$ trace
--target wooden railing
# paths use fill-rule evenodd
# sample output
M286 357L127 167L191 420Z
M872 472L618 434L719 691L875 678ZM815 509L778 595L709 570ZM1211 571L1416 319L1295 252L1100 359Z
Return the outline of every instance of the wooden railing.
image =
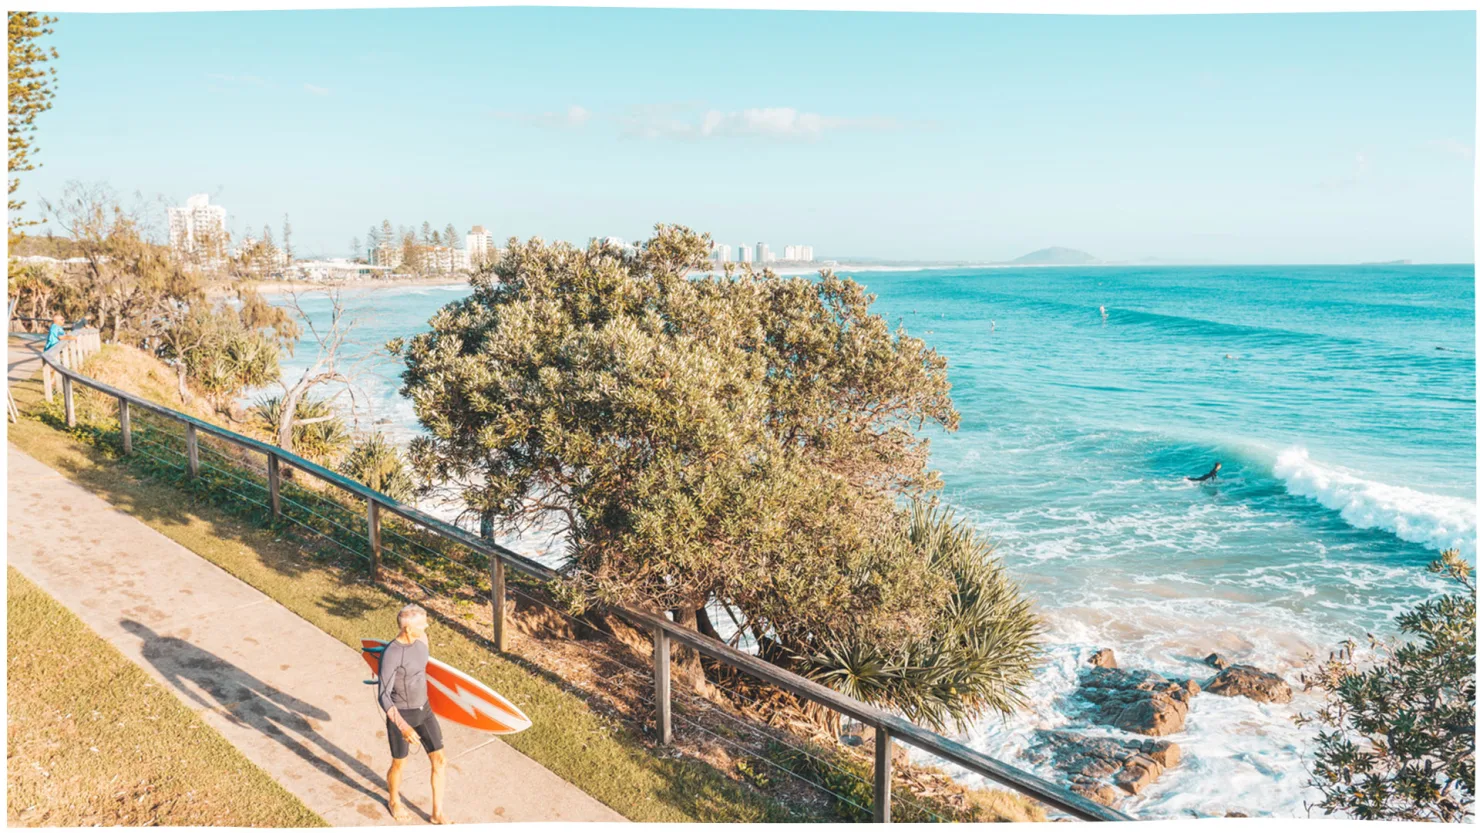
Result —
M672 642L687 646L729 667L810 702L833 710L874 729L875 735L873 818L877 822L891 821L892 745L902 742L1010 788L1076 818L1094 821L1128 821L1132 816L1104 806L1018 768L995 759L930 730L734 648L653 613L621 608L606 611L652 634L655 714L658 743L670 744L673 734L669 667ZM60 375L67 425L76 426L74 384L80 384L118 401L123 453L132 453L131 409L142 409L184 425L189 475L199 477L198 433L203 432L244 450L265 455L271 513L281 516L281 465L287 465L367 502L366 533L371 554L371 579L380 581L382 513L389 512L454 543L489 557L494 647L505 652L505 571L507 566L538 580L555 579L556 572L532 559L395 500L360 483L285 450L157 404L83 375L79 370L83 357L100 349L97 330L83 329L42 355L47 399L52 397L51 373Z

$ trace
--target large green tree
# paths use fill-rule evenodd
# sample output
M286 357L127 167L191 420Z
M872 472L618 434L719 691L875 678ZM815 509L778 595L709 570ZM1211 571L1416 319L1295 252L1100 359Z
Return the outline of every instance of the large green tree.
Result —
M8 15L8 42L9 104L8 127L8 190L9 230L13 238L25 226L37 224L39 220L25 220L19 215L26 203L13 197L20 186L19 174L33 170L40 164L32 160L36 150L36 117L52 107L55 91L56 68L47 64L58 57L57 49L44 46L40 40L54 32L50 27L57 19L32 12L10 11Z
M424 478L456 489L471 514L509 528L554 525L569 541L568 579L601 601L674 611L676 620L716 634L704 610L713 602L728 607L768 655L845 689L855 675L846 658L863 645L898 683L851 688L936 722L987 707L1009 708L1026 675L1037 624L1000 573L964 578L956 562L940 554L940 538L910 535L909 503L926 500L939 485L921 428L956 428L943 357L869 311L872 298L857 284L825 272L819 281L760 273L704 275L711 241L682 227L659 226L654 237L632 253L596 244L584 249L534 240L512 246L497 266L474 275L473 294L438 311L428 332L403 344L405 388L429 434L411 449ZM988 589L979 579L1003 582L995 612L1019 622L1007 641L970 654L976 669L935 692L961 708L921 708L920 691L950 676L916 661L920 652L965 637L950 628L969 615L959 598ZM970 538L970 532L937 517L932 524Z

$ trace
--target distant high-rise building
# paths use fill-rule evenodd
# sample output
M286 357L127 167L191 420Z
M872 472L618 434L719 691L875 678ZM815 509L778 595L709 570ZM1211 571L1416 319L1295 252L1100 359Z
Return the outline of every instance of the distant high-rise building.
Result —
M756 248L756 261L762 263L771 262L775 260L774 254L765 242L758 242Z
M742 263L750 263L754 262L754 250L749 246L742 244L738 246L736 260Z
M184 207L169 207L168 212L170 245L175 252L205 258L209 261L217 261L224 252L227 241L226 224L226 209L218 205L209 205L209 194L197 194L190 197Z
M468 267L475 269L496 258L496 250L493 243L492 235L482 225L474 225L465 238L465 255Z
M813 246L808 245L798 246L798 260L804 262L814 262Z
M723 264L731 261L731 246L727 244L719 244L717 243L712 246L711 257L719 264Z
M799 259L797 253L798 247L793 245L789 245L784 247L782 259L786 261L795 261Z

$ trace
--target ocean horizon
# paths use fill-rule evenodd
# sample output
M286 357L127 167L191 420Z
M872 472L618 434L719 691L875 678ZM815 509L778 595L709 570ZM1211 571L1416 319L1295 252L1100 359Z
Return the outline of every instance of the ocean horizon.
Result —
M1049 625L1048 652L1030 690L1031 707L1009 719L984 718L960 735L972 747L1059 781L1062 775L1022 758L1039 729L1065 728L1119 736L1088 722L1074 693L1078 674L1093 651L1111 647L1122 665L1178 678L1212 676L1202 657L1214 652L1279 674L1294 685L1309 655L1323 658L1343 640L1393 634L1397 613L1445 590L1423 567L1447 547L1474 561L1476 545L1474 269L1472 265L1094 266L844 270L878 297L872 309L945 355L961 427L954 433L931 431L931 464L944 479L943 501L982 530ZM1260 704L1244 698L1198 697L1180 734L1184 761L1123 808L1147 819L1237 813L1304 817L1313 730L1297 728L1291 719L1316 703L1297 687L1293 704ZM345 289L361 351L424 329L432 312L469 291L465 284ZM409 403L399 396L398 367L389 359L361 381L374 411L366 420L402 443L420 431ZM311 344L282 363L287 377L313 357ZM328 316L322 295L305 294L301 304L313 316ZM1216 481L1190 482L1217 462L1223 465ZM556 561L559 547L547 541L534 554Z

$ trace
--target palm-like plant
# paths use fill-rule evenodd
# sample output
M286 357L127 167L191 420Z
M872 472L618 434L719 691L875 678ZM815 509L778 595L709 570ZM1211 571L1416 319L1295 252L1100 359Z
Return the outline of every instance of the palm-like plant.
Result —
M339 468L343 473L380 492L402 502L409 500L415 493L417 485L410 468L400 450L377 432L354 445Z
M1023 691L1040 653L1041 621L1005 571L990 544L944 509L916 504L904 533L909 545L929 555L931 566L954 584L950 598L923 635L896 646L843 630L821 635L810 649L799 652L792 658L805 676L862 700L898 710L911 719L938 729L963 727L986 710L1007 714L1024 704Z
M352 440L348 427L329 401L305 398L297 403L293 426L293 448L296 453L320 463L334 459ZM282 397L272 396L257 401L251 411L261 427L273 436L277 435L282 409Z

